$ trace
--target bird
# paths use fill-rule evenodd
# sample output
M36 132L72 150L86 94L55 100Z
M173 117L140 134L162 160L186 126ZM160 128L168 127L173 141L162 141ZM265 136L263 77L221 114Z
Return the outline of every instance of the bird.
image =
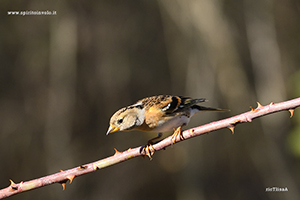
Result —
M136 130L148 132L157 132L158 136L149 140L146 146L141 149L143 151L148 150L145 154L151 158L151 156L155 150L152 145L152 142L162 136L162 133L174 130L174 133L171 138L174 145L178 137L183 140L181 128L189 123L191 117L198 113L202 111L224 111L223 109L207 107L196 105L199 103L205 102L207 100L204 98L194 98L182 96L164 95L157 95L155 96L147 97L142 99L131 105L122 108L115 112L110 119L108 131L107 131L106 135L119 131L125 131ZM149 146L151 149L149 152Z

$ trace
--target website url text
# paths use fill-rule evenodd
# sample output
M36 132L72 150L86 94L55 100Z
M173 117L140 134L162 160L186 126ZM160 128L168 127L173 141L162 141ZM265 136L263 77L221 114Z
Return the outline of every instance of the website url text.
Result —
M42 11L38 11L40 10L35 11L29 10L31 11L26 10L28 11L7 11L7 14L13 16L34 16L49 15L57 15L57 12L55 11L48 11L50 10Z

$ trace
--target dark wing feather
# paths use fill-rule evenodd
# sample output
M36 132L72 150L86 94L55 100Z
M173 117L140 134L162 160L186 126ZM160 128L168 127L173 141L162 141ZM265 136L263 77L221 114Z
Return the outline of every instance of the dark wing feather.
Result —
M193 99L189 97L177 96L170 96L170 100L171 100L168 104L168 105L163 108L163 112L164 111L167 113L172 113L178 110L180 111L180 110L188 108L200 102L205 102L205 100L204 98L198 99Z
M193 99L189 97L180 97L182 102L181 103L179 106L179 108L187 108L192 106L196 104L201 102L205 102L207 100L203 98L197 99Z

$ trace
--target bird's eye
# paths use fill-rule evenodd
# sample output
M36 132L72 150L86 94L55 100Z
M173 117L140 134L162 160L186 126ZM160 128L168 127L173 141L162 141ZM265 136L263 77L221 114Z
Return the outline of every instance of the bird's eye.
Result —
M118 119L117 123L120 124L123 122L123 118L119 119Z

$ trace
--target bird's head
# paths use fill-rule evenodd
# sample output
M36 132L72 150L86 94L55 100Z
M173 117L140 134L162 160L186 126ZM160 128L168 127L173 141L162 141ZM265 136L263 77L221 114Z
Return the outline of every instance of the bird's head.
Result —
M119 110L111 117L110 122L110 126L106 134L108 135L109 134L118 131L122 131L131 130L135 129L135 127L142 125L144 121L144 110L138 107L126 107Z

